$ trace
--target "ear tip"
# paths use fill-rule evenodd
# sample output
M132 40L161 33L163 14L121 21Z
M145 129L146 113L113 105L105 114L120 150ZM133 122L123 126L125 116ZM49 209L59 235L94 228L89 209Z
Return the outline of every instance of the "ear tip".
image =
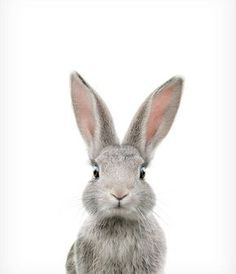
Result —
M171 86L171 90L179 93L180 95L182 92L184 80L184 78L180 76L177 75L171 78L162 85L156 90L155 89L154 94L158 94L164 90L166 90L166 88L170 88Z
M177 75L173 77L169 80L172 82L178 85L181 85L182 86L184 82L184 78L181 76Z
M84 79L77 71L73 71L70 75L71 83L75 82L80 85L82 86L86 86L88 89L92 89L89 85Z
M184 78L181 76L176 75L176 76L173 77L166 83L172 86L177 93L178 91L181 95L184 83Z
M80 79L80 76L77 71L73 71L70 73L70 77L71 81L78 80Z

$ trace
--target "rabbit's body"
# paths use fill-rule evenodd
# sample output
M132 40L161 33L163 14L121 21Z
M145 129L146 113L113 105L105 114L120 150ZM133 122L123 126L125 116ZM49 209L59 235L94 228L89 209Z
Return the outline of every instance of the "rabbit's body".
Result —
M68 274L116 274L120 273L139 274L154 274L161 273L164 261L166 247L163 233L153 216L149 215L144 222L124 219L120 217L110 217L106 219L97 220L97 218L90 218L84 225L77 240L73 246L68 257L67 268Z
M179 78L173 78L151 94L141 106L133 120L122 144L118 141L110 114L105 104L89 85L76 73L72 76L72 98L78 126L88 146L89 157L94 168L94 176L87 185L83 194L83 204L89 214L88 219L83 225L78 237L69 253L66 266L67 274L159 274L163 273L166 250L165 238L163 233L152 213L152 209L155 205L155 196L153 190L145 180L145 168L150 161L155 147L167 134L173 121L179 105L183 81Z

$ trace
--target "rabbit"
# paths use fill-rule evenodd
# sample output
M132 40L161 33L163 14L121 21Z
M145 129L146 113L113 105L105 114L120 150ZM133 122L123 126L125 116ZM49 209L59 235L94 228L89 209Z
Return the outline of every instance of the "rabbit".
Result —
M145 181L145 170L152 158L156 147L168 133L176 114L180 102L183 84L183 79L179 77L172 78L148 96L137 112L133 119L122 143L119 143L114 127L112 119L107 107L101 98L78 73L71 73L71 90L73 107L78 127L87 145L88 153L93 169L93 176L87 185L83 193L83 204L88 213L88 218L82 226L77 239L72 246L67 257L66 266L67 274L163 274L166 254L166 244L165 235L154 216L152 210L155 204L155 196L151 186Z

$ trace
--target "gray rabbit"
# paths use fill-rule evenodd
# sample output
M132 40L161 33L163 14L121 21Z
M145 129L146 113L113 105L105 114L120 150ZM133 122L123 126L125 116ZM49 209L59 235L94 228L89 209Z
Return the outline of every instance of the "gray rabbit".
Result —
M85 81L80 75L75 72L71 76L72 101L77 123L81 133L87 145L89 157L93 168L93 177L87 185L83 194L83 204L89 214L88 218L81 228L77 239L71 248L68 255L66 265L67 274L162 274L164 265L166 250L165 236L153 215L152 210L155 204L155 196L151 187L145 180L145 170L151 159L155 148L167 134L171 126L179 106L183 84L183 80L178 77L174 77L152 93L141 106L135 116L122 143L120 144L115 132L111 116L105 104L99 96Z

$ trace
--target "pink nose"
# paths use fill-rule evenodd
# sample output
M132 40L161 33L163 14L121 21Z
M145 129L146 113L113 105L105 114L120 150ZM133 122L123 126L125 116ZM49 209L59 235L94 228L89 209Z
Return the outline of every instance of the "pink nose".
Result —
M111 193L112 196L116 198L116 199L120 201L121 200L128 196L129 193L123 194L125 193Z

